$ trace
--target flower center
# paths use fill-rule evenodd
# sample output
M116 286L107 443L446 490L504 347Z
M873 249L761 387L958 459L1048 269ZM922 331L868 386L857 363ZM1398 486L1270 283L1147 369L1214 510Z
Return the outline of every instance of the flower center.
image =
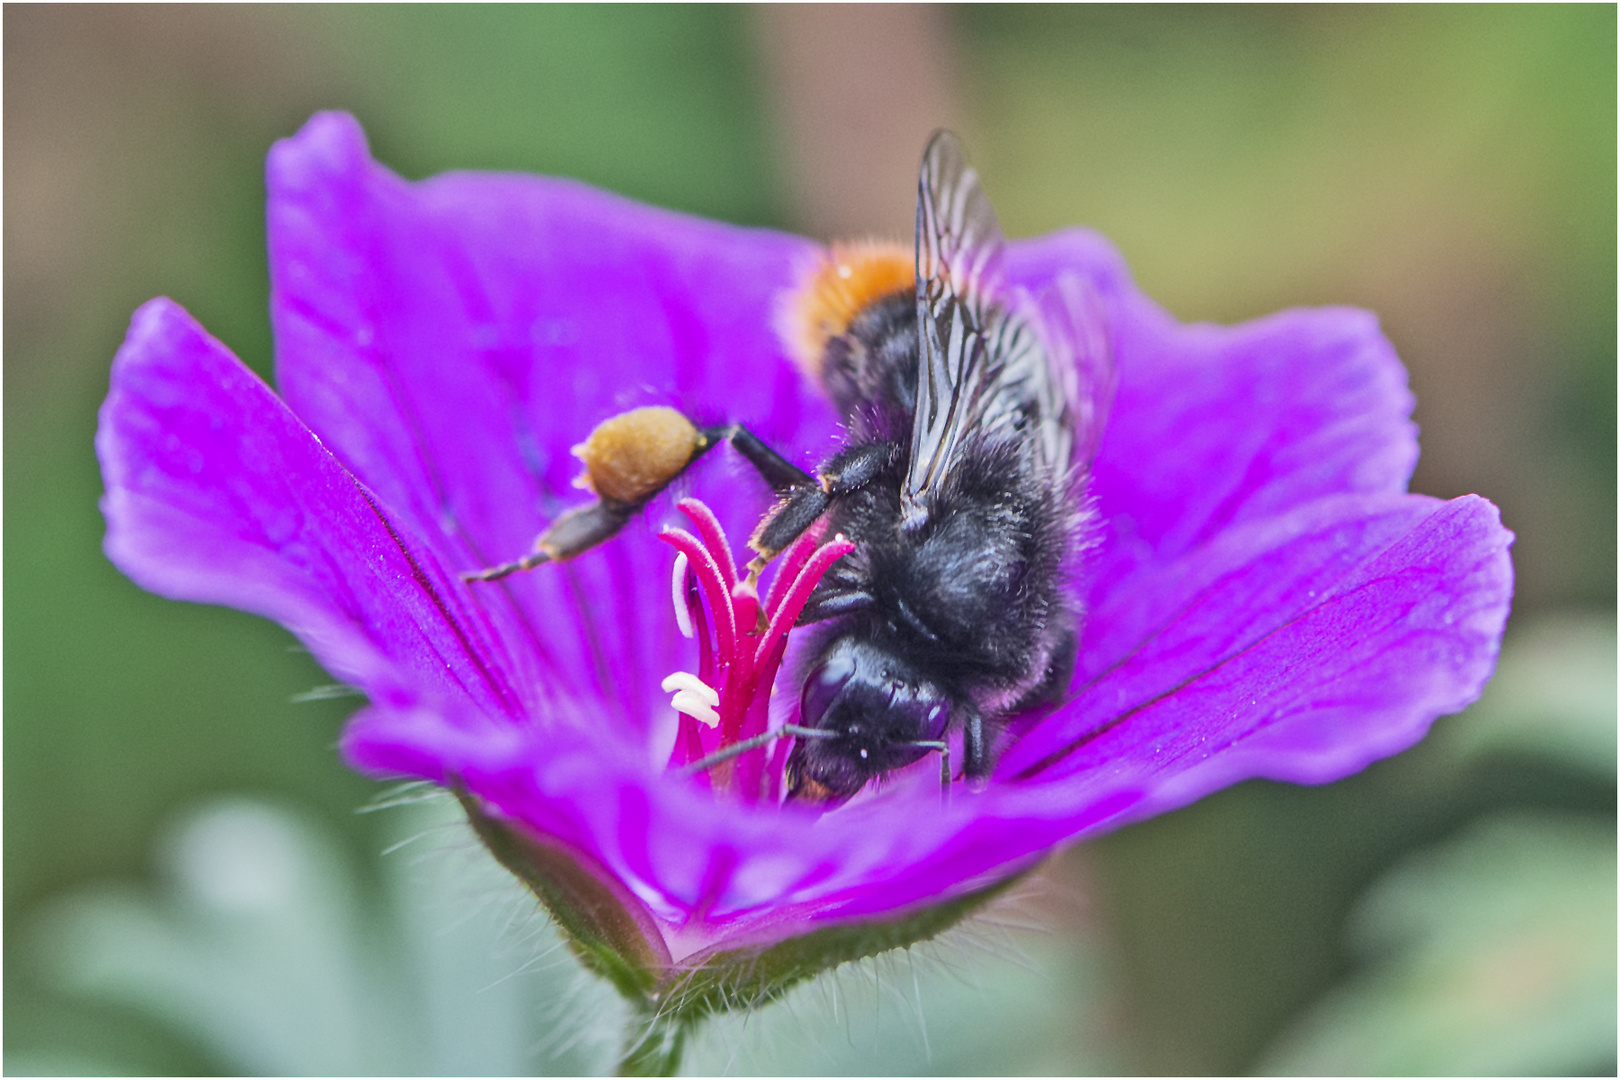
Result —
M699 641L699 672L677 672L663 681L663 689L674 694L672 704L681 716L669 768L692 771L715 790L734 793L746 800L775 803L781 799L783 767L792 742L781 727L771 728L769 710L774 683L785 653L788 634L825 571L856 545L841 535L821 545L824 523L811 528L781 554L763 604L753 580L740 577L721 525L706 505L695 499L683 499L677 506L694 525L697 535L678 528L666 528L659 536L677 550L672 584L676 620L684 634Z

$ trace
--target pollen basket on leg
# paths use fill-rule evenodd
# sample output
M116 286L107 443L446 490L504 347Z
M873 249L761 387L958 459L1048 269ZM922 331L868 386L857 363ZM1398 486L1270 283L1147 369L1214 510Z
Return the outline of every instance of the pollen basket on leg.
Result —
M914 254L908 247L886 242L869 241L860 243L832 245L823 259L810 271L799 288L788 295L779 315L778 330L789 353L807 374L819 381L828 341L845 333L858 313L880 300L898 293L911 293L915 288Z
M684 469L702 447L703 437L692 423L676 409L659 406L632 410L604 421L595 428L585 441L572 449L586 469L576 484L596 493L602 500L623 505L636 505L656 494Z

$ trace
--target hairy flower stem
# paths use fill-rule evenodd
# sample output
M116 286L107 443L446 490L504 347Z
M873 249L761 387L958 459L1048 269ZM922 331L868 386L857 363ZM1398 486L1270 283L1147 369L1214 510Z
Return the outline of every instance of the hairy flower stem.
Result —
M625 1047L621 1054L615 1074L621 1076L675 1076L679 1068L691 1020L665 1014L651 1014L643 1012L633 1015L626 1032Z

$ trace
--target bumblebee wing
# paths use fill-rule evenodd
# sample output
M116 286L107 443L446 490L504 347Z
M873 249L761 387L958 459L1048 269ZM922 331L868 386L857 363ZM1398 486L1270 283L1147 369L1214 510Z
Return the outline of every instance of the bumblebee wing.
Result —
M909 466L903 492L905 521L916 524L927 516L926 498L950 472L968 446L979 442L1021 439L1039 465L1066 473L1075 447L1075 378L1063 375L1028 320L995 300L1001 289L1001 259L1004 240L996 215L952 134L936 131L925 152L919 180L916 247L919 371Z

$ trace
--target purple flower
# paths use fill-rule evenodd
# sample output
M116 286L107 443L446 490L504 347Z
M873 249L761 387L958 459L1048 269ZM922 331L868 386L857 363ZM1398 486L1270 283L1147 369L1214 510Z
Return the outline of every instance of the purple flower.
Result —
M1351 309L1292 310L1234 328L1179 324L1135 289L1118 255L1097 235L1073 230L1008 246L1009 278L1035 293L1067 276L1097 296L1114 354L1118 390L1093 470L1100 540L1079 580L1085 619L1072 699L1017 733L986 791L941 793L937 766L926 762L827 815L715 793L704 776L686 775L664 678L701 664L671 609L671 550L657 535L674 510L665 498L615 540L575 561L472 587L457 574L523 554L542 525L579 501L569 449L603 418L638 405L669 405L704 420L740 420L806 467L837 445L835 413L791 364L772 328L776 302L820 251L810 240L685 218L555 178L461 173L409 184L372 161L354 120L328 113L273 150L269 165L272 301L280 399L169 299L142 306L117 357L97 443L106 481L107 553L138 584L167 596L249 609L287 626L333 674L369 695L342 740L346 759L369 774L420 777L458 790L495 846L516 844L553 902L614 911L572 931L634 956L632 983L828 927L886 921L991 889L1062 845L1168 810L1247 777L1325 783L1412 745L1436 718L1473 702L1492 671L1511 593L1510 540L1493 505L1474 495L1446 502L1405 492L1417 450L1403 368L1371 315ZM764 487L727 450L701 461L687 481L731 538L745 537L769 501Z

